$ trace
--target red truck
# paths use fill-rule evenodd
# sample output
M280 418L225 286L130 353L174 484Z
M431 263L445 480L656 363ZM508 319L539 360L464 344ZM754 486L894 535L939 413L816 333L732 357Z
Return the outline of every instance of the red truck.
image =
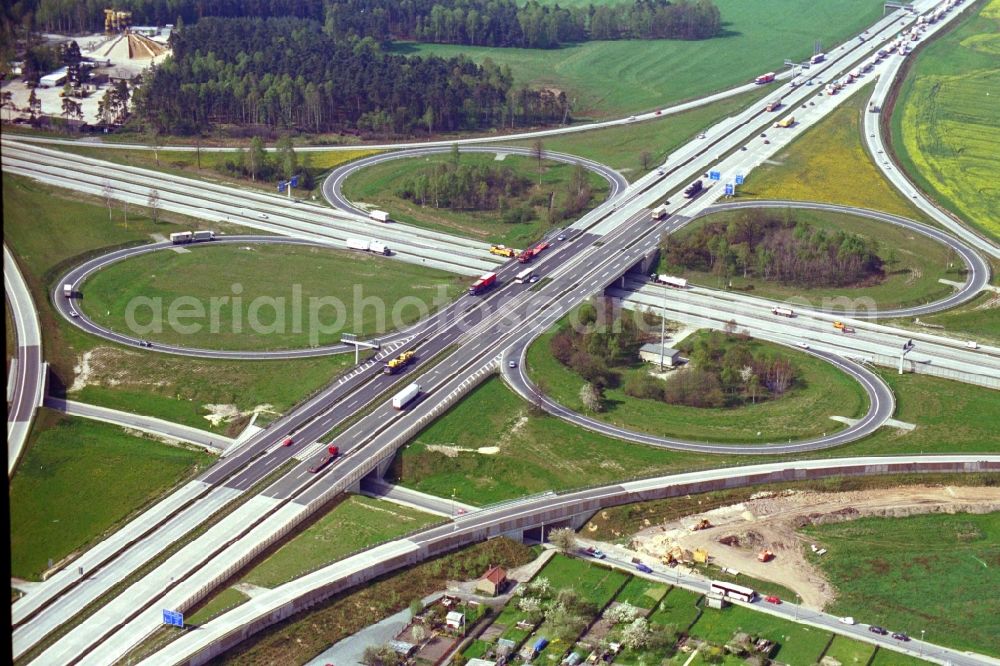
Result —
M531 261L536 256L549 247L550 247L550 243L546 242L542 242L532 248L526 250L519 255L518 256L518 261L523 264Z
M478 295L484 292L493 286L496 282L497 277L496 273L488 273L481 276L469 289L469 294L474 295Z
M326 453L325 453L316 461L314 465L310 467L308 471L311 473L317 473L333 460L339 455L339 448L334 445L329 445Z
M776 76L774 72L769 72L755 78L755 83L759 85L769 83L775 80L775 76Z

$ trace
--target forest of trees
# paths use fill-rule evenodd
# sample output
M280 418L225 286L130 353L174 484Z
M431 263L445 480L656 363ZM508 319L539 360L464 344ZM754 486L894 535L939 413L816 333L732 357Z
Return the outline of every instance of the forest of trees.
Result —
M567 114L565 95L513 87L510 71L487 61L480 66L464 58L411 58L383 53L373 40L335 40L314 21L302 19L230 19L206 18L184 29L173 41L175 55L156 69L134 96L135 108L142 121L160 131L181 134L220 124L263 125L272 128L294 128L315 132L354 130L386 137L412 134L417 129L428 132L478 129L499 125L531 125L563 119Z
M804 222L796 222L772 211L745 211L728 223L717 222L704 225L694 232L665 240L662 248L669 266L712 272L725 277L742 276L812 287L853 286L880 280L883 276L883 260L878 256L879 246L876 240L838 230L832 233Z
M590 205L593 194L586 170L580 165L576 165L561 191L543 188L528 177L520 175L508 166L497 167L491 164L463 164L456 146L448 162L426 167L414 176L400 182L395 191L396 196L424 206L449 210L496 211L504 223L522 223L537 218L535 207L548 207L548 222L555 223L580 213ZM539 176L542 161L539 156Z
M694 344L681 345L690 362L689 366L673 372L665 381L645 373L631 375L623 388L626 394L636 397L695 407L733 407L779 397L801 382L798 370L788 358L771 352L755 351L747 341L739 336L713 331L707 335L699 336Z
M473 45L551 48L569 42L622 39L702 39L718 35L721 25L719 11L710 0L625 0L616 4L562 8L557 5L540 5L533 0L520 4L515 0L119 0L114 7L132 11L134 25L162 25L178 21L188 26L206 17L295 17L324 22L329 33L336 37L371 37L381 42L398 39ZM4 4L4 22L23 26L26 20L39 30L83 33L103 30L103 10L109 6L104 0L23 0Z

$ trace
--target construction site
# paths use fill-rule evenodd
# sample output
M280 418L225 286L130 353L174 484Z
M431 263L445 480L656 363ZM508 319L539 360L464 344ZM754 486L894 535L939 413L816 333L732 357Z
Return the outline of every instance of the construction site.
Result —
M679 566L684 570L703 564L777 583L795 591L805 606L821 609L834 598L834 589L806 554L814 558L826 556L825 550L810 542L799 530L805 526L847 521L867 517L902 517L932 513L988 513L1000 510L1000 489L988 487L913 487L830 493L792 490L759 492L746 501L717 508L658 525L651 525L632 536L628 544L629 549L658 559L665 564Z

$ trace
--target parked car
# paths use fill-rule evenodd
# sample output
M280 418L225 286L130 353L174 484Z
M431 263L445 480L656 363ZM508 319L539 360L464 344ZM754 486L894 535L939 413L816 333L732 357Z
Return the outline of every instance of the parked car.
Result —
M781 600L777 596L771 595L767 596L766 596L764 600L769 603L776 604L781 604Z
M854 618L851 616L838 617L838 621L844 624L849 625L853 625L856 623Z
M892 638L903 642L906 642L910 640L910 637L906 634L902 632L892 632Z
M588 547L585 552L592 557L599 559L603 559L607 556L599 549L594 547Z
M652 569L648 566L646 564L640 563L636 565L636 569L641 572L646 573L652 573Z
M869 626L869 631L875 634L883 636L888 634L887 630L879 626L875 625Z

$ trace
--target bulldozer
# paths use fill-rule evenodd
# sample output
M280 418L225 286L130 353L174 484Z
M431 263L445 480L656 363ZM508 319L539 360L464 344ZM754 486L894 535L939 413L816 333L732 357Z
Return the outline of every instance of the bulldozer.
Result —
M697 531L713 527L713 526L708 519L703 518L697 523L691 527L691 531Z
M763 562L768 562L774 559L774 554L770 550L766 549L760 551L757 557L758 561Z

